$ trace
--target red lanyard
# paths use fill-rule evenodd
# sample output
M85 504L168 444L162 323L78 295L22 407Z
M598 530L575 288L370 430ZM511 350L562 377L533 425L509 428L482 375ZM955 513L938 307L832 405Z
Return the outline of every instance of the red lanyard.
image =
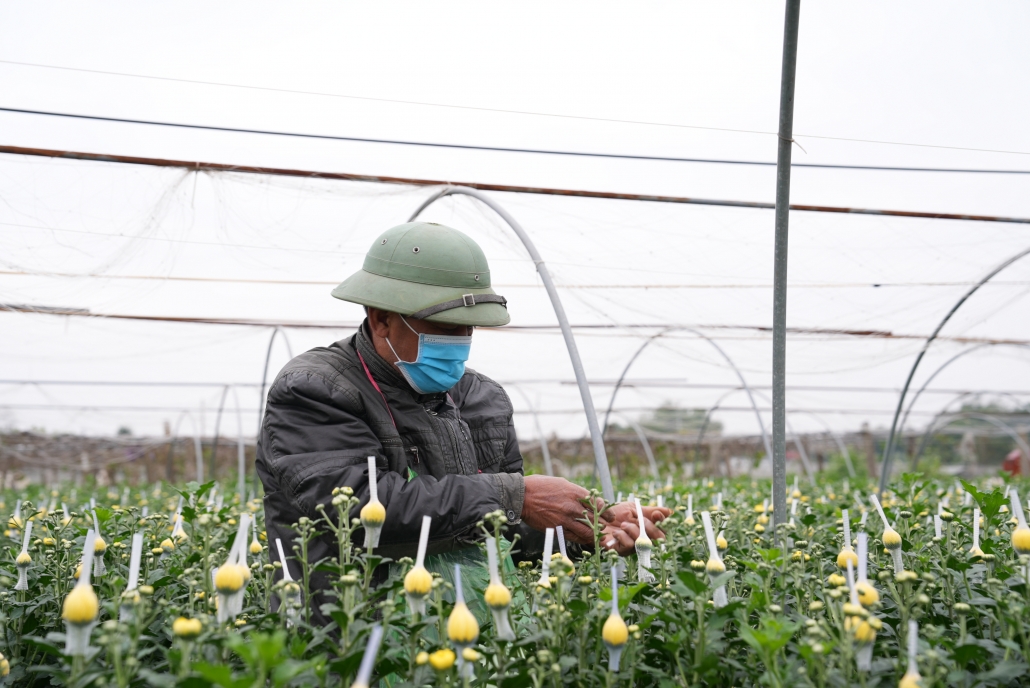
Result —
M360 352L355 349L366 375L368 379L375 389L380 394L395 430L397 430L397 425L391 411L390 407L384 394L372 375L365 361Z

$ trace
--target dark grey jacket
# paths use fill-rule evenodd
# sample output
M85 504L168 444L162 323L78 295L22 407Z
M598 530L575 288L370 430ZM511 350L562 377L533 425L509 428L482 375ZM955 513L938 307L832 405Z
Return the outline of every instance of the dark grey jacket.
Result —
M541 536L520 523L524 494L523 463L514 432L511 401L499 384L469 369L449 393L422 395L414 392L392 364L377 355L368 337L366 323L352 338L306 352L293 359L280 373L270 388L257 449L256 467L265 489L264 503L269 544L274 553L274 538L281 538L288 557L292 555L291 525L301 517L320 518L315 506L323 503L327 514L334 515L331 492L334 487L350 486L362 502L350 515L354 518L369 498L367 456L376 456L378 494L387 514L377 552L388 557L415 556L423 515L432 516L429 554L470 546L480 538L474 525L487 513L501 508L507 516L511 531L522 534L521 550L526 554L540 549ZM308 556L312 562L336 554L335 540L330 532L312 543ZM315 589L324 589L328 583L323 574L312 581Z

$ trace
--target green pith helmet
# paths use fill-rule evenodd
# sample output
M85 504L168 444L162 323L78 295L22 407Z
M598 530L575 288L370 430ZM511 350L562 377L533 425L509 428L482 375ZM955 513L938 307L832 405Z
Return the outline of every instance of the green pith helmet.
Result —
M339 299L412 317L441 323L490 327L508 324L510 320L506 307L506 300L492 291L488 264L483 251L470 237L452 228L433 223L415 222L400 225L388 230L377 239L366 255L362 270L352 275L333 290L332 295Z

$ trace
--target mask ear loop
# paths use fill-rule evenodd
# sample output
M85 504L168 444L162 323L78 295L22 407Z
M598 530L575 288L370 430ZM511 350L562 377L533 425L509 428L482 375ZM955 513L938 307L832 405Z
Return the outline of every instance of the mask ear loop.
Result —
M402 314L400 317L404 323L408 328L410 330L418 336L421 334L414 330Z
M421 351L422 335L413 329L404 317L403 315L398 314L402 321L419 339L419 354ZM389 338L383 338L386 340L389 347L397 360L395 363L405 362L406 363L414 363L412 362L403 361L399 356L390 342ZM418 354L416 357L416 363L418 360Z
M393 347L391 342L390 342L389 338L384 338L396 359L395 363L399 362L403 362L398 355Z

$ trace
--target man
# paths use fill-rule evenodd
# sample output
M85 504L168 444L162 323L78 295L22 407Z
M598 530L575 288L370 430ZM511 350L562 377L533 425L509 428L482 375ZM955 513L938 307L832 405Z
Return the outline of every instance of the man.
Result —
M292 551L291 525L303 517L318 519L317 505L329 505L334 487L349 486L362 501L351 517L369 500L367 456L376 456L378 497L387 511L376 552L391 558L415 555L423 515L432 517L428 553L435 554L471 548L481 537L475 525L489 512L503 510L511 533L522 536L518 548L526 558L539 557L544 529L560 525L571 542L593 546L593 532L581 522L587 490L557 477L525 476L512 420L513 406L501 386L484 375L465 368L475 327L495 327L509 323L505 299L492 291L486 256L473 240L457 230L431 223L410 223L390 229L375 241L360 270L332 291L334 297L365 306L367 319L352 338L299 355L282 370L270 388L257 451L257 469L265 490L265 513L269 539L282 538L286 553ZM603 545L624 554L632 552L639 530L632 504L614 505L604 513ZM310 543L309 558L313 562L335 553L335 542L328 534ZM653 539L662 535L653 524L669 514L667 509L645 508L645 527ZM315 576L314 589L328 587L324 576Z

